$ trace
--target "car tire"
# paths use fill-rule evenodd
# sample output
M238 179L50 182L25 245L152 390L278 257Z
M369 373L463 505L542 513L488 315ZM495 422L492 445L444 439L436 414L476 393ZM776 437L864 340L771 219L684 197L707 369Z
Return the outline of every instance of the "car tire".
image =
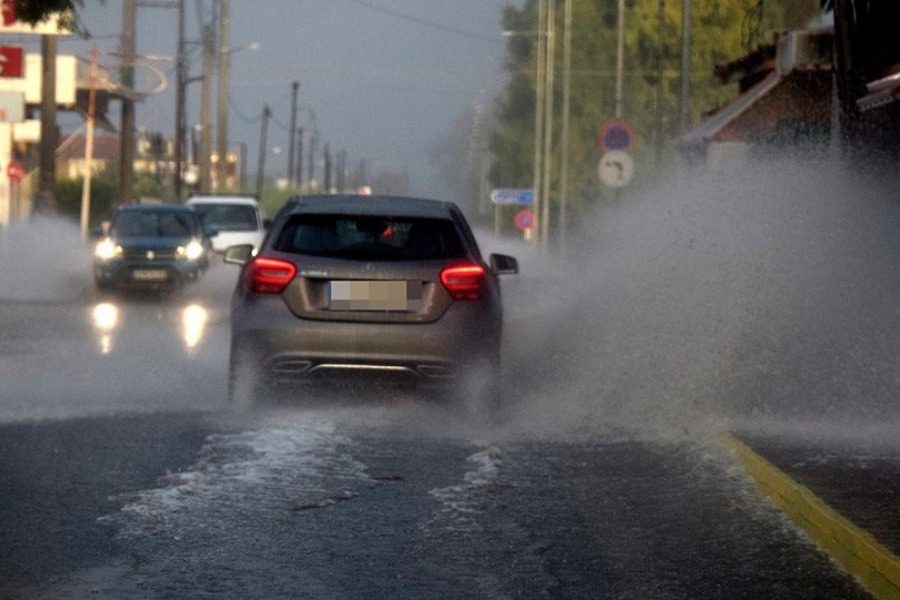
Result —
M250 410L262 402L265 387L262 381L259 362L254 352L240 345L232 344L229 365L228 396L231 407L238 410Z

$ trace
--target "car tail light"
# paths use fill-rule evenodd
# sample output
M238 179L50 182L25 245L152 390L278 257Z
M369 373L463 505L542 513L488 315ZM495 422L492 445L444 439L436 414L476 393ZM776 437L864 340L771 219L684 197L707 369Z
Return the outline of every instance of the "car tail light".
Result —
M466 264L446 268L441 273L441 280L451 297L456 300L476 300L481 297L485 280L485 271L482 266L475 264Z
M296 274L297 270L296 266L288 261L262 257L256 257L247 265L247 280L249 288L256 293L267 294L280 294L292 280Z

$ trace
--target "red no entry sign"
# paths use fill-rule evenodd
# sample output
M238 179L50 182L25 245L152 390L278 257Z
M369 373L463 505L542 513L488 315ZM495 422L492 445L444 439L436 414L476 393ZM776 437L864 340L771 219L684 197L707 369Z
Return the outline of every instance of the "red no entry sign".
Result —
M25 170L21 163L17 161L13 160L8 164L7 169L7 175L10 180L17 183L22 181L25 175Z
M529 209L524 209L515 214L514 221L517 228L523 231L533 228L535 223L535 215L533 211Z

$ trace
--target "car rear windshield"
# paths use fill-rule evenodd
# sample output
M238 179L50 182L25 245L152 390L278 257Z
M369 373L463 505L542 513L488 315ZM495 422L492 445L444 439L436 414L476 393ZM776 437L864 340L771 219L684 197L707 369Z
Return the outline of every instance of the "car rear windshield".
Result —
M291 216L276 241L275 249L284 252L324 257L373 261L398 261L450 259L465 257L465 250L453 222L448 219L401 217L390 217L317 214L304 214Z
M111 226L111 232L115 235L121 237L187 237L195 235L197 231L197 223L196 218L191 212L183 211L145 211L123 211L116 215Z
M204 203L192 205L194 209L198 214L204 225L214 227L220 231L255 231L259 229L256 207L249 205Z

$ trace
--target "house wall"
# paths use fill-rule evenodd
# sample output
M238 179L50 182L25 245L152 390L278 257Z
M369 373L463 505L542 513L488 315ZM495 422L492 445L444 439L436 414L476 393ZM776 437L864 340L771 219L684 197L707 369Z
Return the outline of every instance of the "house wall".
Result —
M817 70L813 71L795 71L790 74L772 90L760 99L748 110L719 131L714 138L713 142L743 142L762 141L777 134L782 125L788 123L806 123L812 128L830 127L831 118L832 80L830 71Z

